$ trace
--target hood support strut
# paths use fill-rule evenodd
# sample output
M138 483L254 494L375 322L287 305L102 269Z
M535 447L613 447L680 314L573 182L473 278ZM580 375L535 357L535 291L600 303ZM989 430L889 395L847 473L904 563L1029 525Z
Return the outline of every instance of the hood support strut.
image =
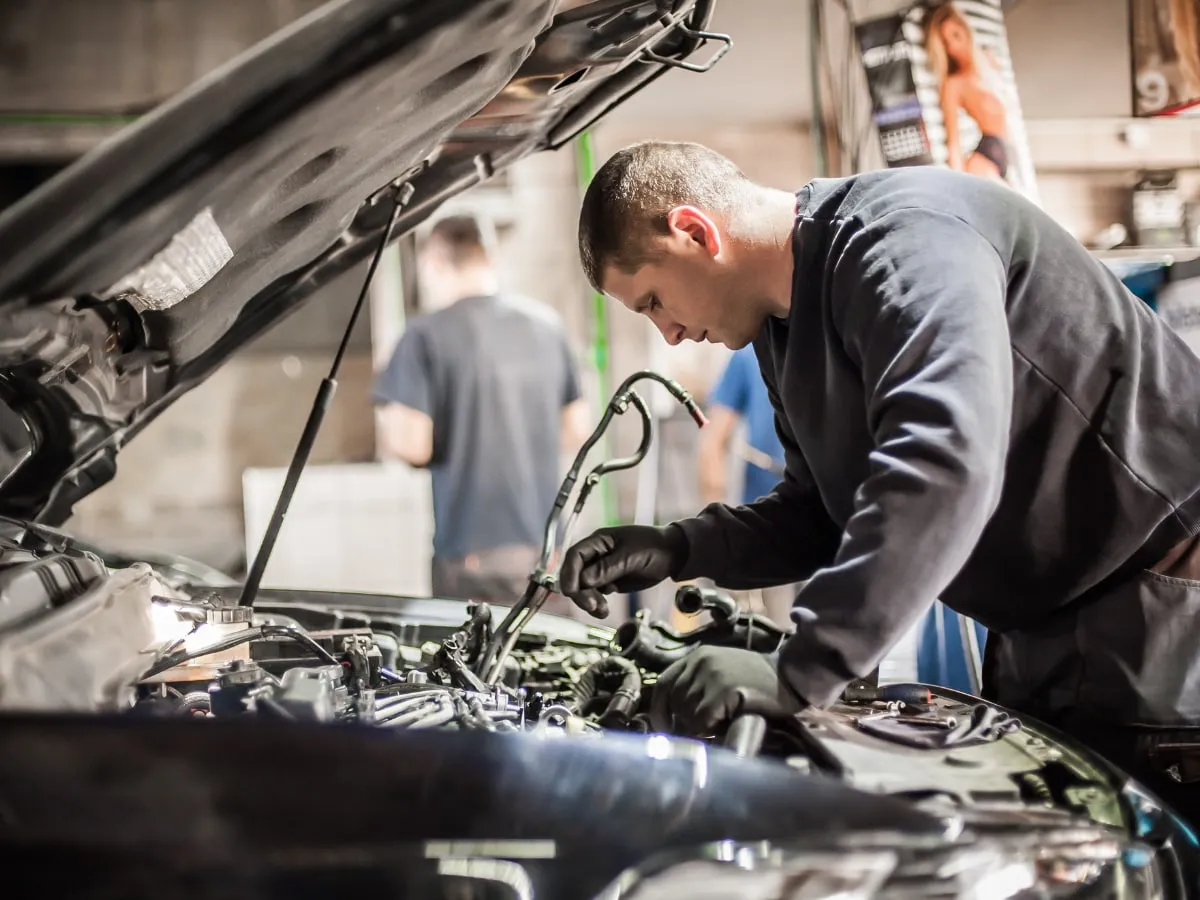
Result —
M398 181L392 183L392 210L369 266L365 279L327 376L322 380L304 429L292 459L280 494L239 600L239 606L252 606L258 592L268 562L302 473L306 465L324 417L331 403L337 388L336 378L353 330L366 298L376 269L402 211L412 198L414 191L411 181Z

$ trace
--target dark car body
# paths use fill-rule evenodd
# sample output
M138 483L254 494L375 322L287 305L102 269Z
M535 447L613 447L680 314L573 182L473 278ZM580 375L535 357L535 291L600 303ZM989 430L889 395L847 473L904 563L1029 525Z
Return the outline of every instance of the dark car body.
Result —
M393 230L397 236L415 227L445 201L532 153L560 148L613 107L672 67L702 42L694 36L711 15L712 2L559 2L555 0L342 0L326 4L218 70L128 127L0 215L0 320L0 398L12 409L0 417L0 446L8 457L0 476L0 513L57 525L66 520L74 502L111 478L118 450L166 407L330 281L371 255L388 220L391 194L404 183L414 191Z

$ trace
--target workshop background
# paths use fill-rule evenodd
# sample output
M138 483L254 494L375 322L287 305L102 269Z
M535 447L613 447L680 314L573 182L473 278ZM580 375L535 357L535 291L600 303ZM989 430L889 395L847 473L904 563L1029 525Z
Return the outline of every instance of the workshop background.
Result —
M564 317L586 376L586 393L598 413L610 389L627 373L648 365L676 378L703 399L728 353L711 346L666 347L646 322L592 296L579 269L575 241L578 204L588 172L623 144L649 137L702 141L735 160L752 179L793 190L811 177L884 166L854 25L913 5L889 0L724 0L711 26L734 37L733 50L705 77L675 70L615 112L575 150L529 159L443 210L474 210L495 230L506 287L551 305ZM1152 117L1134 94L1133 28L1150 0L1020 0L1001 4L1039 201L1059 221L1131 277L1142 275L1150 303L1166 269L1200 256L1193 203L1200 199L1200 123L1184 117ZM364 272L356 269L173 406L123 453L115 481L80 504L67 528L124 551L181 553L239 577L256 546L318 385L338 340ZM9 0L0 6L0 206L12 201L127 122L319 4L318 0ZM267 584L417 594L427 591L431 509L425 474L379 460L369 383L415 310L406 239L388 251L342 369L340 385L266 576ZM587 523L674 518L697 509L696 431L667 405L654 465L619 479ZM1158 202L1159 219L1136 219L1135 187ZM1184 215L1163 221L1163 205Z

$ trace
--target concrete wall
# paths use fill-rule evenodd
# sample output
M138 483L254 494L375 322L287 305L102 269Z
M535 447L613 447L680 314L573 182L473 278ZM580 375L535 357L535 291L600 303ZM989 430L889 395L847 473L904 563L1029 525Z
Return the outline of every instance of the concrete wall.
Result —
M1025 115L1028 119L1089 118L1124 117L1132 114L1132 87L1128 0L1021 0L1006 15L1009 42Z

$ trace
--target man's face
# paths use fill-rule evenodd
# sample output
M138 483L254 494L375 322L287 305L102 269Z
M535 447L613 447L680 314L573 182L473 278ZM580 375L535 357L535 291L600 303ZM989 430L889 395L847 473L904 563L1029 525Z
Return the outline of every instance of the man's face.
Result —
M685 341L720 343L732 349L739 349L753 340L760 331L765 317L761 303L747 290L745 279L738 277L736 253L714 218L692 207L678 207L668 215L669 234L653 238L653 254L650 261L630 275L611 265L605 269L603 291L634 312L647 316L672 346Z

